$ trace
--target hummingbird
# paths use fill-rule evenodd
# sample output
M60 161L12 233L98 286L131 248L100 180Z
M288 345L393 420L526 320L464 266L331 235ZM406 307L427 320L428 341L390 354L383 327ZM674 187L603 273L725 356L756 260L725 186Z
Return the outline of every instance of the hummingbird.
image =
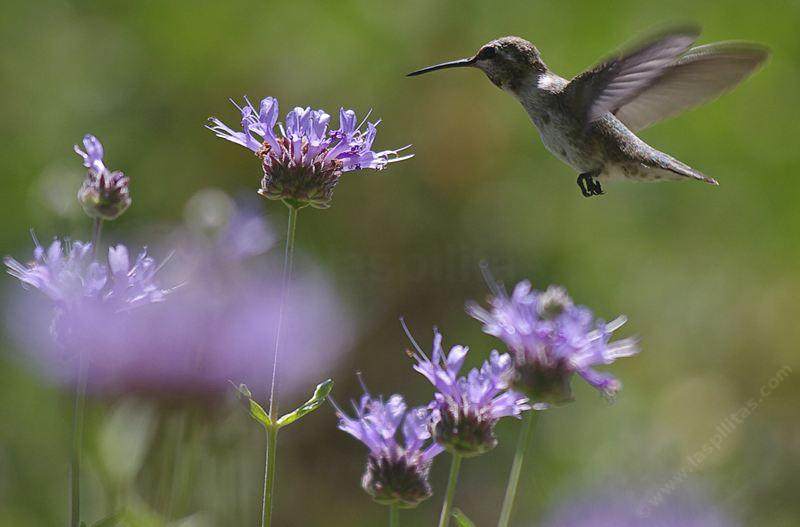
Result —
M718 185L717 181L669 155L652 147L639 138L636 133L662 120L714 99L741 82L758 68L769 56L768 48L758 44L742 41L726 41L692 47L700 34L699 28L687 27L665 31L607 59L569 80L554 73L543 62L539 51L531 42L516 36L503 37L484 44L474 56L427 67L407 74L413 76L448 68L472 67L483 71L492 83L519 101L537 129L545 148L579 173L577 183L584 197L604 194L601 182L621 180L649 181L690 179Z

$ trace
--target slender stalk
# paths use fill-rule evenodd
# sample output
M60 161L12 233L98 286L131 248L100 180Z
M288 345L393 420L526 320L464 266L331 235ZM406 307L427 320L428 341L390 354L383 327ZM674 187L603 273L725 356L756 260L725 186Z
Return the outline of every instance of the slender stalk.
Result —
M391 504L390 508L389 527L399 527L399 506L396 504Z
M81 353L79 357L78 376L74 402L70 478L70 527L79 527L80 523L80 474L82 443L82 438L86 393L88 377L88 366L84 357Z
M269 415L273 422L277 420L278 404L276 390L278 367L278 359L281 342L281 336L285 309L289 293L289 287L292 273L296 226L299 208L287 204L289 215L287 225L281 293L275 339L274 353L269 402ZM277 438L278 429L274 427L267 427L267 440L264 483L262 506L262 527L267 527L271 526L272 508L276 470Z
M530 410L524 419L511 469L504 499L501 510L498 527L508 527L511 517L525 455L530 442L532 428L538 412L534 410Z
M439 527L446 527L449 525L452 512L452 506L462 458L459 454L452 454L452 459L445 498L442 509L439 522Z
M289 215L287 225L287 233L285 245L283 273L281 291L281 297L279 309L275 340L272 376L270 388L269 407L269 415L271 419L275 420L278 409L276 397L276 382L278 366L278 358L281 341L281 336L284 314L289 291L289 286L292 272L295 235L298 212L298 208L290 205L286 205L289 209Z
M78 356L78 373L76 381L76 387L73 412L73 423L70 468L70 527L80 527L80 475L85 407L85 403L88 380L89 366L88 359L85 355L85 351L81 350ZM92 245L92 257L96 255L102 232L103 220L95 217L93 224Z
M97 254L98 246L99 245L102 232L103 224L103 220L99 218L94 218L93 223L92 248L92 255L93 257Z
M264 492L262 506L262 527L267 527L271 525L272 509L276 471L277 437L278 431L278 427L267 427L267 446L265 466L265 471Z

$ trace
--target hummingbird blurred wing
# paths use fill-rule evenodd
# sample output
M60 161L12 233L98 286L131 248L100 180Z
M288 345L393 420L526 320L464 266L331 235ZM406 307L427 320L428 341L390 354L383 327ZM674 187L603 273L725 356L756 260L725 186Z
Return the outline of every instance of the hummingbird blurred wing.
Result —
M652 86L679 57L690 48L699 35L699 31L692 28L680 31L674 31L655 39L633 51L608 60L584 72L572 79L565 89L564 93L568 101L577 111L582 113L588 124L602 117L608 112L614 113Z
M753 43L741 42L720 42L693 48L671 65L656 81L634 98L613 113L632 131L642 130L661 120L674 116L696 106L712 100L731 89L755 71L769 57L769 52L766 48Z

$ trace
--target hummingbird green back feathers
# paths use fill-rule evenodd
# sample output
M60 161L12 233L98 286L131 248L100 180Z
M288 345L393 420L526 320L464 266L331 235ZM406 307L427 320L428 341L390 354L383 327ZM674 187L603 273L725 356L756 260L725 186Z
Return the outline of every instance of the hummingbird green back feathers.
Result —
M414 76L445 68L472 67L479 69L496 85L516 98L522 105L538 130L546 148L580 173L578 184L584 196L603 194L600 181L619 179L637 180L692 179L718 184L714 180L644 143L633 132L711 100L737 85L762 64L768 56L767 49L756 44L741 42L724 42L691 48L700 33L696 28L680 28L661 34L582 73L569 81L551 72L541 59L538 49L527 40L512 36L496 39L482 46L474 56L421 69L408 74Z

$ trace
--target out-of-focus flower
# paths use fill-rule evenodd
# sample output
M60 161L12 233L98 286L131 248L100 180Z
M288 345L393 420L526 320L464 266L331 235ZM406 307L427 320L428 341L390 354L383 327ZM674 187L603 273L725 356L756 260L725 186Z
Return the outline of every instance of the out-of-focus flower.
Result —
M150 237L157 247L168 247L173 254L159 274L166 284L181 284L166 301L143 309L128 310L97 330L97 340L81 351L91 356L90 394L134 393L171 400L177 397L206 401L225 401L218 394L230 392L230 382L247 384L257 397L266 397L272 368L272 354L280 302L281 256L266 254L274 237L263 216L246 208L233 206L213 229L195 225L169 230L161 240ZM286 360L281 362L278 377L281 392L287 401L294 396L307 396L308 387L330 373L332 366L347 352L357 333L356 323L349 308L321 269L308 264L301 255L286 308L283 326ZM48 335L48 311L34 295L11 295L6 314L9 332L36 367L58 382L73 382L74 368L65 368Z
M444 450L438 443L428 443L431 436L429 411L423 407L408 409L402 395L392 395L386 402L381 398L373 398L365 392L358 405L354 403L355 417L351 418L337 407L340 428L365 444L369 450L367 466L362 479L362 488L378 502L387 505L397 505L408 508L413 507L431 496L432 492L428 477L433 458ZM397 436L402 427L402 442Z
M142 250L132 266L127 248L122 244L109 249L107 264L94 260L91 244L78 241L65 243L57 239L46 249L35 240L34 259L27 266L8 256L4 261L9 273L27 286L39 290L51 300L56 310L56 317L53 327L60 343L75 352L97 340L97 334L109 330L108 325L112 318L120 313L145 304L159 302L163 300L168 291L159 287L156 278L158 267L154 260Z
M635 491L624 489L608 489L602 492L592 493L564 503L556 508L543 523L544 527L738 527L740 523L720 509L707 502L696 492L680 491L679 493L660 496L655 504L649 502L655 497L641 490Z
M323 110L297 107L288 113L284 124L278 124L278 101L271 97L262 99L258 111L246 97L243 106L234 103L241 112L242 132L235 131L216 118L211 118L207 127L219 137L248 148L261 159L264 175L259 193L270 199L282 200L290 206L298 208L308 205L318 208L329 208L333 191L342 173L354 170L367 169L381 170L391 163L411 158L398 154L407 147L394 150L374 151L372 147L377 131L377 123L366 122L366 131L362 130L364 123L359 124L353 110L340 109L339 129L329 129L330 115ZM277 123L280 131L279 137L274 130Z
M506 344L514 360L513 386L530 397L536 409L543 409L551 405L572 401L570 382L575 372L607 396L613 396L621 387L621 383L609 374L597 372L593 366L613 363L617 358L631 356L639 351L637 339L628 338L611 342L611 334L625 323L625 317L621 316L609 323L596 319L588 308L574 304L563 288L550 286L545 292L534 291L528 281L519 282L509 297L502 287L489 280L493 296L489 300L489 309L483 309L474 302L467 303L467 313L483 323L485 332L498 338Z
M110 171L103 162L104 152L101 142L94 135L88 134L83 137L84 151L78 145L74 145L75 152L83 158L84 164L88 169L87 176L78 193L78 199L86 213L91 217L106 220L113 220L120 216L131 204L132 200L129 194L129 179L120 171Z
M435 329L432 355L429 359L420 348L414 356L418 363L413 368L427 378L437 390L434 400L430 406L436 441L452 452L466 457L478 455L495 447L497 442L494 432L495 425L500 418L508 416L519 417L522 412L530 409L527 398L507 388L513 369L511 357L493 350L488 361L484 362L480 369L473 369L464 377L458 377L469 348L459 345L453 346L448 354L443 351L441 334Z

